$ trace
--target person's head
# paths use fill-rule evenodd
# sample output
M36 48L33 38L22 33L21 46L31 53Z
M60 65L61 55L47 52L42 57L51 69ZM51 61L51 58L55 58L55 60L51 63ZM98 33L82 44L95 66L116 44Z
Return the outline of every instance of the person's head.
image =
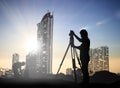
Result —
M83 38L88 37L88 32L84 29L83 28L80 32L81 37Z
M21 62L22 67L24 64L25 66L25 62Z

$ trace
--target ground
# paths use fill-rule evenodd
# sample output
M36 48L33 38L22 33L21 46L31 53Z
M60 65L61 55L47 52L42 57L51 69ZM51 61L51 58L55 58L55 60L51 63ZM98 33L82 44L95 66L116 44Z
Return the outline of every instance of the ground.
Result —
M67 81L55 79L36 79L38 80L34 79L14 79L16 78L11 79L7 78L9 79L0 79L1 87L1 88L5 88L7 87L12 88L16 87L14 88L120 88L120 81L119 81L112 83L108 84L104 83L97 83L93 82L95 83L90 82L90 83L86 85L82 84L83 83L76 84L72 81Z

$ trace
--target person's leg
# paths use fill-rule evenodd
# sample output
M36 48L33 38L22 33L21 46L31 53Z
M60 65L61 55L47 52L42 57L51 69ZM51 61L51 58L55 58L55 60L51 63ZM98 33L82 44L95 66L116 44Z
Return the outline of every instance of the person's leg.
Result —
M89 83L89 79L88 66L88 62L86 61L85 60L82 67L83 77L83 82L85 83Z

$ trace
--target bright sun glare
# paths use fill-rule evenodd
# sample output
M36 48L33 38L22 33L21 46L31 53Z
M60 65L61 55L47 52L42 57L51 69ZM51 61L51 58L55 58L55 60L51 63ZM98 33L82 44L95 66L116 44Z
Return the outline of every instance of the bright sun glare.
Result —
M34 51L36 51L38 47L37 42L38 41L34 40L30 39L32 40L28 40L26 44L26 48L27 52Z

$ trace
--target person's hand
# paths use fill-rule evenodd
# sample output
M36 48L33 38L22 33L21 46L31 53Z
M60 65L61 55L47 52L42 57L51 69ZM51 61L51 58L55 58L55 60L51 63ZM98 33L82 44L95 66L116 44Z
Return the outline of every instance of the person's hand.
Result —
M70 31L73 36L75 34L73 30Z

